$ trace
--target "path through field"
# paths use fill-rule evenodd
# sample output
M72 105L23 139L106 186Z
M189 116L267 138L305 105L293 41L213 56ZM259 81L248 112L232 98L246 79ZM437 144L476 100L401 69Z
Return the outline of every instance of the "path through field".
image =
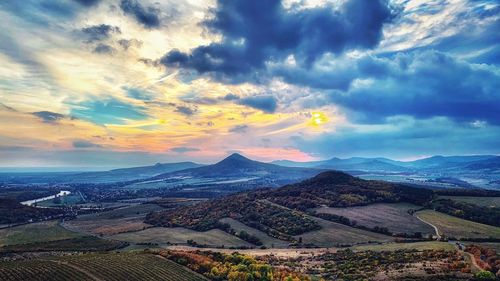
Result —
M440 240L441 238L441 234L440 236L439 231L437 227L433 224L429 222L428 222L421 218L416 214L415 213L415 217L424 223L428 224L429 225L434 228L436 235L437 239L435 240Z

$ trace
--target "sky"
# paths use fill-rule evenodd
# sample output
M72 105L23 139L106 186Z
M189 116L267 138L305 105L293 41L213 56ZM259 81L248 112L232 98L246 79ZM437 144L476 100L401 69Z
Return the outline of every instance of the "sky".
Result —
M26 0L0 2L0 167L123 167L189 160L209 164L235 151L261 161L284 159L300 161L359 156L412 160L434 155L500 154L500 2L492 0L213 0Z

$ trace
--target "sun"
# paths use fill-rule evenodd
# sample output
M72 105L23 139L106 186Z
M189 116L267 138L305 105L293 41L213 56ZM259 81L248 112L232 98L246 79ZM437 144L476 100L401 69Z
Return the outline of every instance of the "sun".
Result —
M311 112L311 118L309 124L309 125L314 126L321 126L327 123L328 122L328 118L325 113L321 112Z

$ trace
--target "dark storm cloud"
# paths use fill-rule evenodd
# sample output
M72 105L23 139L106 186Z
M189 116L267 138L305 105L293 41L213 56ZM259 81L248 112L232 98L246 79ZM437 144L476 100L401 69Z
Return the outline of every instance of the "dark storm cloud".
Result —
M37 112L33 112L32 114L37 117L41 119L43 122L48 123L54 123L66 117L65 116L65 115L49 111L41 111Z
M121 0L120 7L124 13L130 15L134 17L136 21L142 24L147 28L156 28L160 26L160 21L159 17L160 11L153 7L145 7L140 4L137 0Z
M81 30L88 42L100 41L101 40L108 39L113 34L120 34L121 32L120 28L116 26L113 26L105 24L99 24L101 25L96 25L83 28Z
M293 54L301 65L309 66L325 53L340 54L346 50L359 49L369 49L375 47L379 42L382 36L382 26L386 23L390 22L393 17L388 1L382 0L365 1L361 0L353 0L345 2L337 11L330 5L315 8L299 10L285 10L280 0L258 0L254 1L238 0L219 0L216 7L213 11L213 18L204 22L205 26L214 33L221 34L223 38L221 42L214 43L196 48L189 53L184 53L173 49L160 60L163 65L194 69L201 73L211 73L220 78L230 78L264 69L266 61L279 61Z
M260 96L255 96L243 98L238 100L238 103L242 105L248 106L253 108L261 110L264 112L268 113L272 113L276 111L277 106L277 102L275 97L271 95L262 95Z
M351 88L347 91L332 91L330 96L331 101L361 114L364 122L381 122L386 117L398 115L409 115L419 118L427 118L437 116L446 116L458 121L467 122L475 120L482 120L492 124L500 124L500 111L498 105L500 98L500 75L492 68L480 65L472 65L466 62L436 51L425 51L397 55L390 59L374 61L367 64L369 70L360 71L366 74L370 70L374 70L376 75L370 74L366 77L378 77L367 84Z

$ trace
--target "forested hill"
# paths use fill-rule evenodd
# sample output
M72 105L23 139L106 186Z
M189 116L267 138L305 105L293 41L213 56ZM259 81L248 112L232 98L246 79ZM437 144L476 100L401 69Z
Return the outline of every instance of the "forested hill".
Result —
M418 204L424 204L432 199L433 194L431 190L378 181L362 180L342 172L328 171L320 174L312 178L296 184L288 185L275 189L263 189L240 193L214 200L203 202L196 205L183 207L173 210L149 214L146 219L147 223L160 226L182 226L197 230L206 230L214 228L223 228L219 220L225 217L230 217L275 236L286 240L286 235L296 235L319 228L317 224L301 212L307 209L324 205L336 207L364 205L381 202L406 202Z

